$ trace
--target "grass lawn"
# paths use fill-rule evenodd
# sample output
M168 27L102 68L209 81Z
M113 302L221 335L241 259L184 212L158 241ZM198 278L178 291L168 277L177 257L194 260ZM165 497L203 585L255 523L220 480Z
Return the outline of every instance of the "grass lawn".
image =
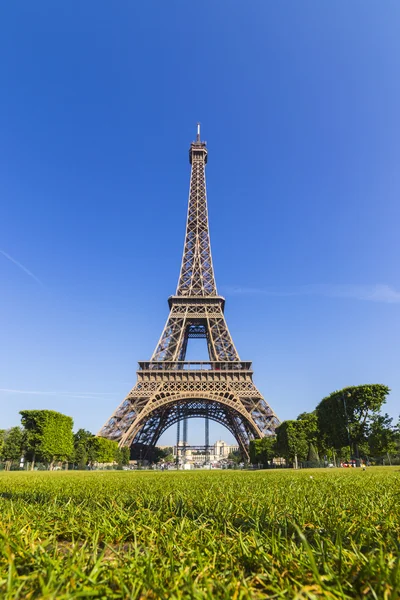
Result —
M400 467L383 468L327 470L239 472L235 471L155 472L0 472L0 595L2 599L143 598L220 598L230 600L266 598L369 598L395 600L400 599Z

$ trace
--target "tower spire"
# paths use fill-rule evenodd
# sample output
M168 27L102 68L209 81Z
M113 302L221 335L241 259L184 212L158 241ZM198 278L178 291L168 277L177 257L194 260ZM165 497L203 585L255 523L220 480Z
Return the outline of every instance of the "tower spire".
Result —
M189 156L191 167L190 187L185 242L180 274L176 294L178 296L217 296L217 290L215 281L212 261L209 231L205 173L205 166L207 162L208 153L206 143L200 140L200 123L197 123L197 140L190 145Z

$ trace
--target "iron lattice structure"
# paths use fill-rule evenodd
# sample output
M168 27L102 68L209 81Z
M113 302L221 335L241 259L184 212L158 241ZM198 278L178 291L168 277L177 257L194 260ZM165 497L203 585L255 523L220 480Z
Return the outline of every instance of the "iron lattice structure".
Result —
M206 143L200 140L200 129L198 125L197 140L190 145L189 155L191 171L186 234L180 274L176 294L168 299L170 312L159 341L149 362L139 362L136 384L100 431L98 435L118 441L120 446L140 447L146 452L155 446L162 433L175 423L196 417L213 420L225 426L237 440L243 455L247 459L250 440L274 433L279 420L252 381L251 363L240 359L227 326L224 314L225 299L218 295L212 261L209 231L205 174L208 153ZM188 339L201 337L206 339L209 353L209 361L185 361Z

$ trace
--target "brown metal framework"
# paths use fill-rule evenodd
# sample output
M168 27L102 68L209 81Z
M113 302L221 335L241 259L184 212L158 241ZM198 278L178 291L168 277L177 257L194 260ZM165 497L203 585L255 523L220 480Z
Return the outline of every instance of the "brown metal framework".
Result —
M208 152L205 142L200 141L200 129L198 125L197 140L191 144L189 152L191 172L186 233L181 269L176 294L168 299L170 312L159 341L149 362L140 362L135 386L103 427L98 434L118 441L120 446L139 445L144 448L152 448L165 430L175 423L185 419L199 417L213 420L225 426L236 439L244 457L248 458L249 440L274 433L279 420L252 381L251 363L241 361L232 339L225 320L224 311L225 299L217 293L212 261L208 221L205 173ZM185 362L188 339L200 337L207 339L209 362Z

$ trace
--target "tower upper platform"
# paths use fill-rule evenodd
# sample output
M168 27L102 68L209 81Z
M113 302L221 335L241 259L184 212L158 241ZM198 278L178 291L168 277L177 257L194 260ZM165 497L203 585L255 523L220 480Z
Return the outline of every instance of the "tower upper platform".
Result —
M205 141L201 141L200 136L200 125L198 122L197 127L197 132L196 141L191 143L189 151L189 161L191 165L194 159L198 159L202 161L206 164L207 162L207 157L208 153L207 149L207 145Z

